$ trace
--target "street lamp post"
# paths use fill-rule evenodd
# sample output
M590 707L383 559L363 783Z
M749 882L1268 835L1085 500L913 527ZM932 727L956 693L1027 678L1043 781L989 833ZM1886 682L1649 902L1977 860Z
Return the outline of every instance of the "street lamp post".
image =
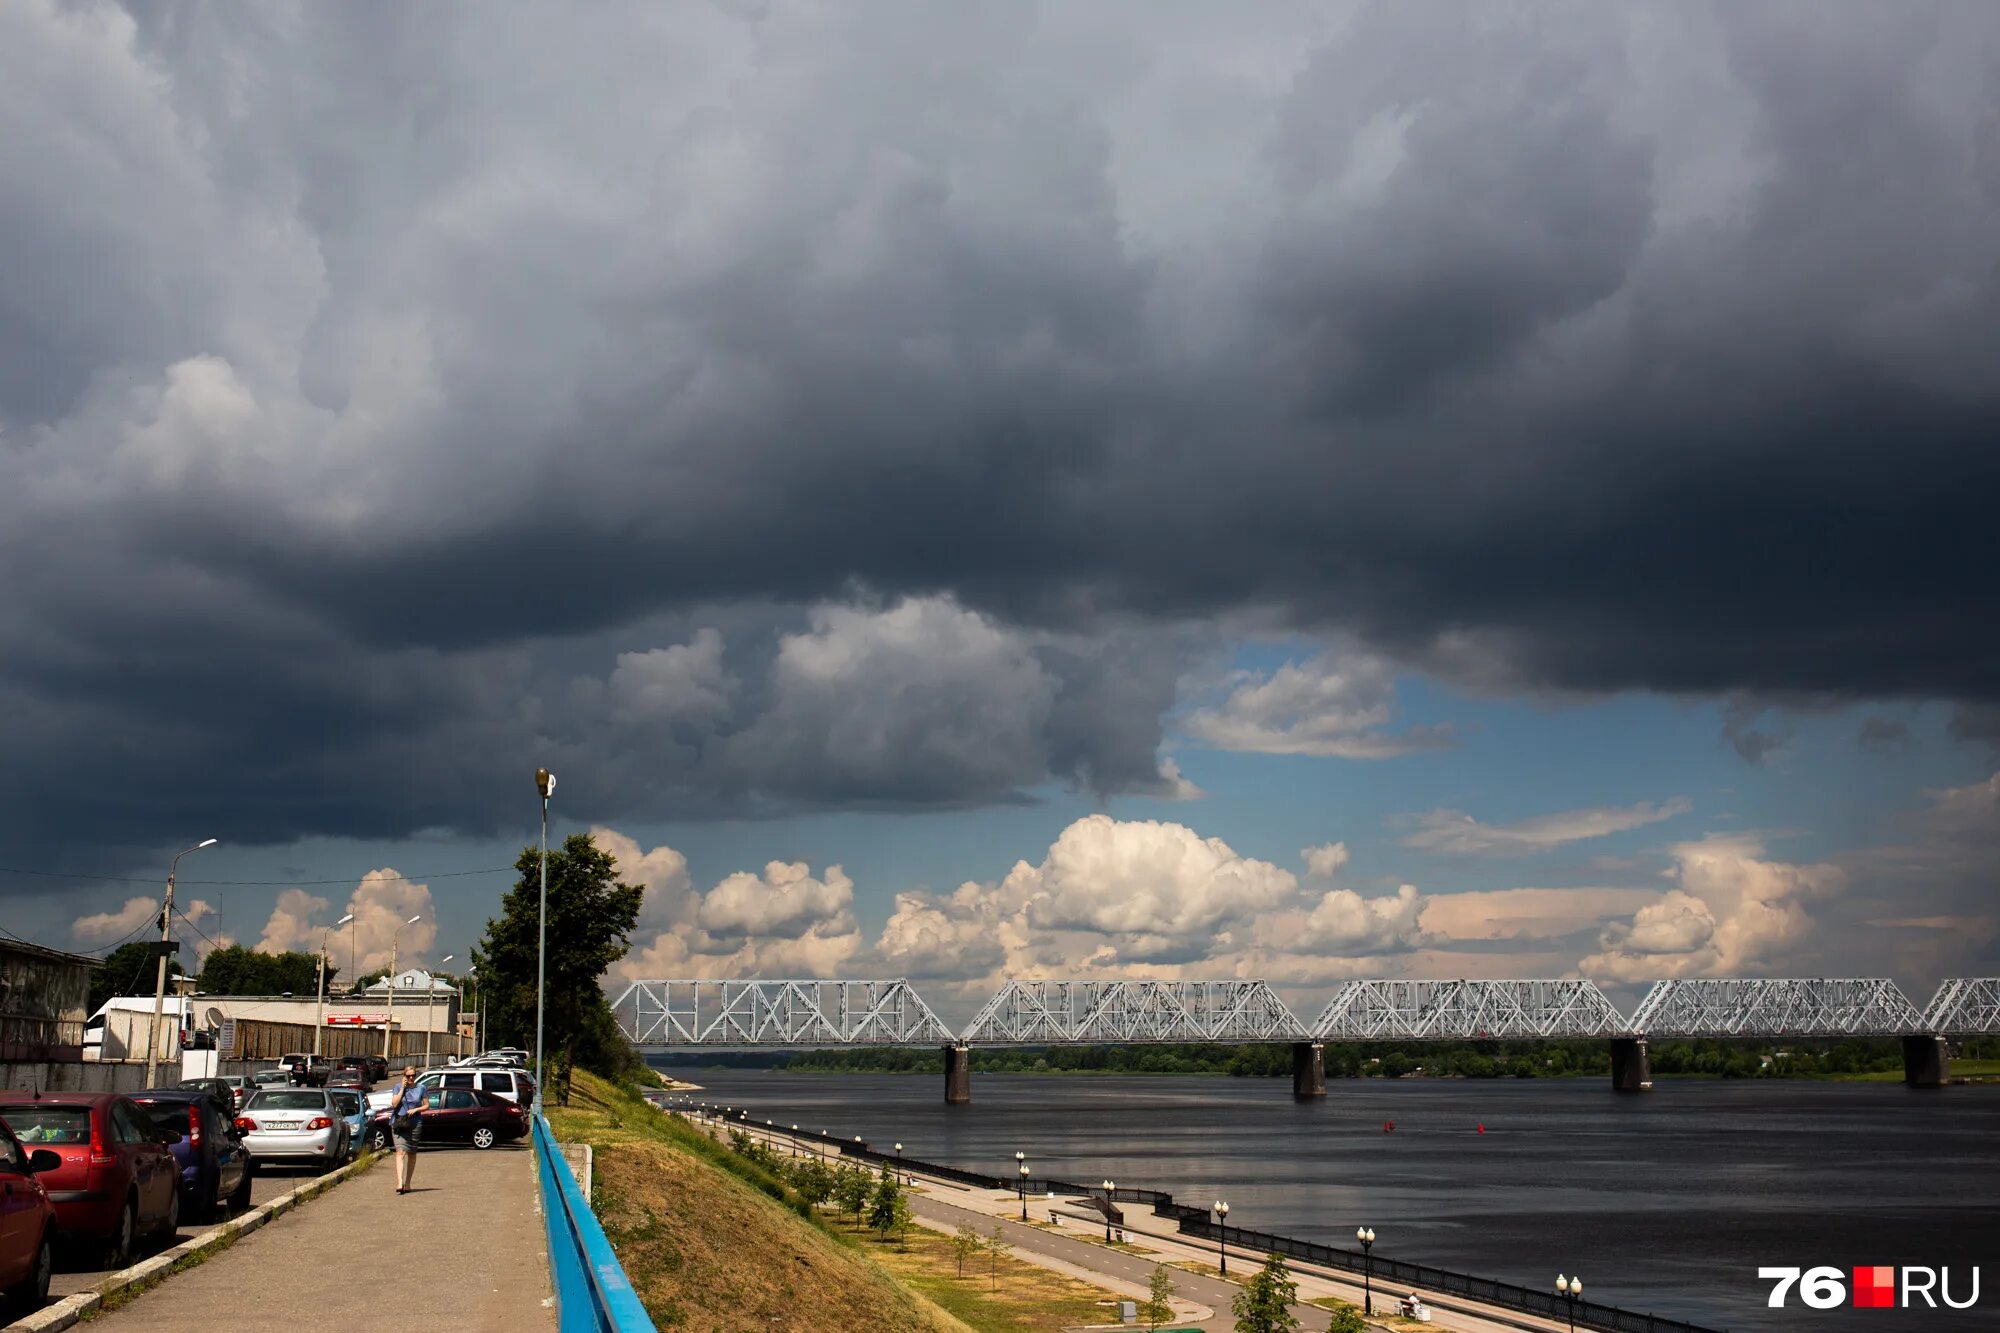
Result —
M798 1156L798 1126L794 1123L791 1127L791 1154L794 1158Z
M1217 1231L1221 1274L1225 1279L1227 1275L1226 1221L1230 1206L1226 1201L1216 1200L1212 1208L1217 1216Z
M322 1036L324 1025L324 1003L327 987L326 975L327 959L327 940L331 930L351 922L355 915L351 913L322 931L322 938L320 946L316 1003L316 1019L313 1050L315 1056L322 1054Z
M157 1086L157 1056L164 1005L164 991L167 972L168 947L171 937L171 922L178 860L183 856L214 845L218 839L209 838L176 854L172 859L161 916L160 948L156 971L156 1000L147 1046L147 1088Z
M900 1141L893 1144L896 1157L896 1172L899 1179L904 1179L907 1184L902 1163L903 1145Z
M425 1050L425 1067L429 1068L432 1058L432 1036L434 1028L435 984L435 976L427 970L427 976ZM455 955L447 954L440 961L439 965L452 961Z
M1106 1195L1105 1204L1105 1240L1108 1245L1112 1239L1112 1226L1111 1222L1113 1194L1115 1189L1114 1181L1108 1178L1103 1181L1103 1186Z
M396 924L392 934L391 965L387 979L387 1003L384 1026L385 1034L383 1054L386 1063L394 1056L391 1047L393 1035L393 1012L396 987L400 931L405 925L414 924L422 918L420 913Z
M1580 1298L1583 1287L1581 1277L1567 1278L1559 1273L1556 1283L1557 1292L1564 1299L1567 1310L1570 1333L1574 1333L1575 1325L1574 1307L1576 1300Z
M1025 1223L1028 1219L1026 1205L1026 1191L1030 1170L1029 1166L1023 1161L1018 1168L1020 1183L1021 1220Z
M1370 1254L1377 1235L1372 1228L1363 1227L1356 1230L1356 1237L1364 1252L1364 1315L1372 1315L1372 1261Z
M544 1010L546 975L547 895L548 871L547 831L550 798L556 783L555 776L545 768L538 768L536 776L537 787L541 800L540 895L538 913L538 959L535 1056L536 1060L534 1111L539 1115L543 1109L546 1078L544 1051Z

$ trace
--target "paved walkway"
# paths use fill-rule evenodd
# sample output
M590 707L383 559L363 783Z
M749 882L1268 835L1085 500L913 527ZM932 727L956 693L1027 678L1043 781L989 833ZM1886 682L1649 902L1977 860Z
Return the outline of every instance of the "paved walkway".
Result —
M220 1329L283 1327L310 1328L387 1320L395 1326L529 1333L556 1328L534 1169L533 1152L525 1141L483 1152L445 1147L420 1154L411 1194L396 1196L390 1158L265 1226L195 1268L182 1272L93 1324L112 1333L216 1333Z

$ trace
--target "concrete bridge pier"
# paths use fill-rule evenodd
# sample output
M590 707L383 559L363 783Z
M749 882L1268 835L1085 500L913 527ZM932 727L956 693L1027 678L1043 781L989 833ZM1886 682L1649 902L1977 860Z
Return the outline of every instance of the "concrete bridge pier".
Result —
M1921 1088L1935 1088L1943 1086L1947 1080L1949 1069L1948 1049L1944 1038L1930 1035L1916 1035L1901 1037L1905 1082L1907 1086Z
M1612 1082L1614 1091L1621 1093L1651 1091L1653 1084L1646 1037L1629 1037L1611 1039Z
M1293 1096L1300 1099L1324 1097L1326 1093L1324 1068L1323 1045L1317 1042L1294 1042L1292 1046Z
M970 1078L970 1053L967 1045L955 1043L944 1047L945 1067L945 1103L949 1105L969 1104L971 1099Z

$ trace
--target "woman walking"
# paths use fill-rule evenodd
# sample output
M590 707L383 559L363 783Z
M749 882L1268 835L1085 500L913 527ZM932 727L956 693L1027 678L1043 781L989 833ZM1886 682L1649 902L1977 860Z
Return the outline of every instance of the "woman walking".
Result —
M410 1191L427 1091L417 1085L417 1069L405 1066L391 1105L391 1131L395 1157L396 1191L399 1195Z

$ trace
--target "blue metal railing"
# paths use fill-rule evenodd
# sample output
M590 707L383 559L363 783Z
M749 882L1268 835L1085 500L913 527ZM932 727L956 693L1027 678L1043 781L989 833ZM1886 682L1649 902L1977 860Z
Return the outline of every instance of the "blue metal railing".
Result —
M561 1333L656 1333L654 1325L633 1289L597 1218L556 1146L545 1117L534 1116L533 1137L559 1325Z

